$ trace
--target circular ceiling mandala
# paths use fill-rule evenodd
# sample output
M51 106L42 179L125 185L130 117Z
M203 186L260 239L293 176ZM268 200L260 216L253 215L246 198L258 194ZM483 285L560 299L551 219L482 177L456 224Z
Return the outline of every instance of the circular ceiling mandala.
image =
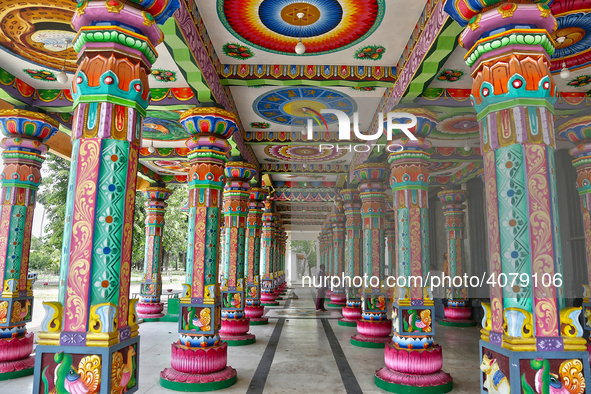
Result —
M375 31L383 19L385 8L384 0L309 0L305 1L281 0L218 0L217 7L219 18L226 28L236 37L259 49L269 52L301 56L295 53L294 48L300 36L300 21L296 14L303 13L301 32L306 49L305 55L315 55L334 52L345 49L362 41Z
M321 150L316 146L296 146L276 145L273 145L265 147L265 153L269 156L281 161L292 162L321 162L340 158L344 156L348 153L345 149L339 151L333 148L331 149L324 148Z
M436 129L429 136L430 138L439 139L477 138L479 135L479 124L476 115L459 115L442 120L437 123Z
M71 44L76 34L70 24L77 3L67 0L54 0L50 3L39 0L30 0L25 2L6 2L0 3L0 13L4 21L11 21L0 25L0 47L24 60L60 71L65 62L66 71L74 72L77 68L77 55Z
M325 88L313 87L291 87L287 88L282 88L263 94L256 99L253 105L253 109L258 115L267 120L278 124L305 127L309 118L313 118L323 124L322 120L318 116L322 109L337 109L345 113L351 117L357 109L357 104L350 96L335 90ZM334 123L338 121L337 117L332 114L322 115L327 124Z
M566 66L572 70L583 68L591 64L591 11L588 0L573 0L569 1L554 1L551 8L557 22L557 29L551 34L556 44L556 49L552 57L552 72L559 72L562 67L563 61L566 62Z

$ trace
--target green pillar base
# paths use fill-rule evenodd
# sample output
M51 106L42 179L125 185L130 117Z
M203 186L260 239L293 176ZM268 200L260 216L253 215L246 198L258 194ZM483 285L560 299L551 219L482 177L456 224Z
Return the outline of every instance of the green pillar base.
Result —
M281 297L276 297L276 300L283 300L283 298Z
M328 303L327 305L328 307L337 308L342 308L346 306L346 304L338 304Z
M374 379L376 386L383 390L397 394L442 394L450 392L453 388L453 380L445 384L437 386L432 386L422 387L402 385L393 383L383 380L377 376L374 376Z
M176 391L187 392L203 392L219 390L227 388L235 384L237 380L237 375L235 374L230 378L225 380L203 383L196 383L176 382L165 379L161 377L160 380L160 385L165 388Z
M251 319L249 324L250 326L257 325L264 325L268 324L268 319L254 320Z
M230 346L243 346L253 344L256 342L256 338L253 334L252 338L243 339L239 340L229 340L224 337L223 340L225 342Z
M155 322L164 321L161 319L163 319L167 316L165 316L161 318L143 318L143 321L146 322ZM178 321L178 314L177 316L176 314L177 318L175 321Z
M468 320L466 321L450 321L442 320L438 322L440 323L439 324L443 326L458 327L472 327L477 325L477 322Z
M279 306L279 302L274 302L272 303L261 303L262 306Z
M178 322L179 320L179 315L177 314L168 314L161 318L160 317L159 321L164 322Z
M34 367L30 367L32 368L27 368L22 370L10 372L2 373L0 373L0 381L14 379L22 377L27 376L33 375L34 371Z
M354 322L342 321L339 318L338 323L338 325L342 326L351 327L357 327L357 323L355 320Z
M386 344L386 343L375 342L359 341L352 338L351 339L351 344L355 346L367 348L380 348L384 349Z

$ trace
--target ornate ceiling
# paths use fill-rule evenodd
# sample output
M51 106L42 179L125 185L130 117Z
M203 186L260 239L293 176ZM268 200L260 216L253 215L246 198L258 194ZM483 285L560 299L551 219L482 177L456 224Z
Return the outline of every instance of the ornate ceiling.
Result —
M381 120L379 114L407 104L427 110L439 121L427 137L432 144L431 184L435 187L460 183L478 175L482 168L475 111L470 106L471 71L464 61L465 50L457 45L462 28L443 11L442 0L181 0L181 9L162 26L166 40L156 48L159 56L150 78L151 99L144 125L140 176L146 181L185 182L188 169L187 135L179 123L179 113L199 103L218 102L238 116L240 132L232 137L233 154L241 153L244 159L258 166L274 188L278 207L289 226L301 228L317 227L330 210L335 188L344 187L355 165L381 152L356 152L349 147L362 141L341 141L337 139L338 122L335 116L325 116L326 124L320 123L315 115L323 109L338 109L351 116L357 111L360 132L372 134ZM42 108L62 124L60 133L48 142L53 151L67 156L70 152L63 146L71 127L72 97L67 85L58 84L56 76L64 65L71 82L76 66L76 54L71 44L75 34L69 23L77 4L69 0L42 1L24 0L0 3L0 99L14 105L28 105ZM591 0L555 0L551 6L559 25L553 39L560 41L552 59L552 72L559 73L564 61L571 70L571 77L567 80L555 77L560 94L556 107L558 125L590 106L591 73ZM307 51L298 56L294 49L300 37ZM310 137L304 131L309 118L315 123ZM560 140L559 147L567 147L568 143ZM304 13L301 23L296 15Z

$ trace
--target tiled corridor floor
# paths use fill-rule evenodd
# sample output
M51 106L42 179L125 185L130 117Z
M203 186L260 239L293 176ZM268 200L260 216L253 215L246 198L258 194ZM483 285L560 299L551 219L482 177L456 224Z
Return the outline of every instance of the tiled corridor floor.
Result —
M247 346L228 348L228 364L238 371L237 384L219 393L316 393L385 393L374 385L374 372L384 366L384 349L359 348L350 344L350 337L356 333L356 328L338 326L336 318L339 314L334 312L311 317L307 316L314 311L314 299L309 288L296 288L297 300L282 300L276 309L283 309L287 312L271 312L270 316L286 316L270 318L268 325L252 326L250 332L256 335L257 343ZM444 349L444 371L450 373L454 379L453 393L479 394L479 365L478 348L479 332L477 328L452 328L436 325L436 340ZM170 365L170 344L178 339L177 323L141 323L139 394L174 393L159 386L159 372ZM26 377L0 383L0 393L32 393L33 377ZM269 364L270 356L274 357ZM267 355L263 361L263 353Z

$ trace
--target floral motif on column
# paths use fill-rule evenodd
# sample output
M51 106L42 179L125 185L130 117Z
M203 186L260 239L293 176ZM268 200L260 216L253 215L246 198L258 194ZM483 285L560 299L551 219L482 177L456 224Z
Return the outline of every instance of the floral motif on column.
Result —
M340 193L343 201L346 221L345 269L346 275L352 279L356 277L362 277L362 232L361 203L358 189L343 189ZM339 325L352 326L357 326L357 322L361 317L361 300L363 288L352 283L346 290L347 301L342 310L343 318L339 319Z
M108 1L79 1L71 23L77 33L71 46L78 52L78 67L71 85L74 112L72 123L72 150L60 271L59 302L44 302L46 315L41 325L35 369L34 392L69 391L92 393L116 390L137 390L139 341L135 299L129 298L133 222L138 164L143 119L150 100L149 76L157 55L155 48L165 38L157 23L164 23L179 6L176 1L162 1L149 5L110 0ZM71 369L83 374L84 378L72 380Z
M346 232L345 228L346 218L343 209L343 203L340 194L337 195L332 211L332 213L329 217L330 224L332 228L332 233L333 237L332 241L333 263L333 275L342 278L344 272L345 252L345 240ZM344 285L339 286L341 287L334 288L330 297L331 301L327 306L334 307L341 307L346 306L346 295Z
M396 276L396 257L395 253L396 235L394 212L387 210L386 213L386 222L385 233L387 240L386 245L386 249L388 260L388 269L386 275L392 276Z
M225 171L226 184L224 194L224 205L225 235L224 244L226 248L225 265L229 269L225 272L221 287L222 303L222 318L221 337L231 345L245 345L255 342L255 336L248 333L250 319L245 316L245 271L244 267L245 255L245 236L248 212L249 191L250 187L249 182L256 173L256 169L252 164L240 161L226 163Z
M373 347L384 347L386 343L391 342L392 321L387 318L387 309L388 296L381 284L384 279L385 237L385 200L386 196L384 192L389 172L388 164L383 163L366 163L356 167L354 171L354 178L359 181L359 187L361 202L361 212L363 232L363 272L368 278L364 283L362 302L362 309L361 318L356 325L358 334L351 337L351 343L356 346Z
M189 220L187 250L186 277L179 312L179 340L172 344L171 367L162 371L160 382L163 387L179 391L202 391L220 389L234 384L236 380L236 370L227 365L227 343L221 340L219 333L221 326L221 300L218 273L220 217L222 206L224 185L226 180L224 171L231 147L227 140L237 129L235 115L218 107L197 107L185 111L181 116L181 123L190 136L188 143L190 165L188 182L189 190Z
M326 258L325 269L326 267L325 273L327 277L327 290L325 294L325 298L330 298L332 294L332 286L330 283L330 277L333 276L333 269L334 251L332 226L330 222L330 218L328 216L326 220L323 226L324 226L325 235L326 239L326 253L325 260Z
M33 297L32 284L28 277L28 268L33 218L38 189L41 182L41 169L47 147L44 143L58 131L59 123L47 115L22 109L0 110L0 130L5 138L1 141L3 166L0 181L2 203L0 214L0 277L2 288L0 296L0 380L4 380L33 374L34 357L30 355L33 349L34 334L27 332L26 323L31 322L33 309Z
M274 213L274 204L269 195L265 200L265 210L262 217L263 225L261 239L261 267L262 283L261 304L264 306L276 306L280 303L276 301L277 295L275 294L274 277L274 262L275 226L275 222L279 216Z
M163 317L163 312L164 305L161 301L162 287L161 271L162 267L162 242L164 230L166 209L167 205L166 200L171 196L172 191L168 189L159 187L150 187L143 191L143 195L147 200L145 204L146 210L146 218L145 222L146 228L146 244L144 264L144 272L140 289L140 300L136 306L136 310L140 318L147 319L157 319Z
M589 377L589 370L581 367L589 364L582 328L578 321L582 308L565 308L564 299L561 243L556 196L554 106L557 99L557 87L550 69L555 46L552 35L558 24L546 1L504 2L490 6L478 4L467 13L466 0L448 1L445 8L452 18L466 28L460 36L460 44L469 51L464 59L472 71L473 81L471 98L480 126L481 149L483 154L488 227L489 270L487 274L493 276L490 304L485 303L481 346L482 362L496 360L504 376L526 376L521 379L511 379L511 392L549 391L549 382L538 384L533 377L541 369L560 376L559 364L565 362L574 366L569 372L580 388ZM559 360L554 356L561 351Z
M261 282L260 267L261 245L262 219L264 204L263 202L268 195L267 189L252 187L249 193L249 204L247 220L246 241L245 245L246 255L245 265L246 279L246 301L245 310L246 316L250 318L250 325L268 324L268 318L263 317L264 312L264 308L261 304Z
M445 190L438 193L438 197L443 204L447 245L447 251L449 272L443 273L451 278L458 277L463 277L465 273L464 267L465 261L464 245L465 231L465 203L469 196L469 192L462 190ZM441 324L456 326L476 325L476 321L470 320L471 314L471 308L468 296L468 289L463 283L459 286L454 286L452 281L451 286L447 287L447 305L445 308L445 318Z

